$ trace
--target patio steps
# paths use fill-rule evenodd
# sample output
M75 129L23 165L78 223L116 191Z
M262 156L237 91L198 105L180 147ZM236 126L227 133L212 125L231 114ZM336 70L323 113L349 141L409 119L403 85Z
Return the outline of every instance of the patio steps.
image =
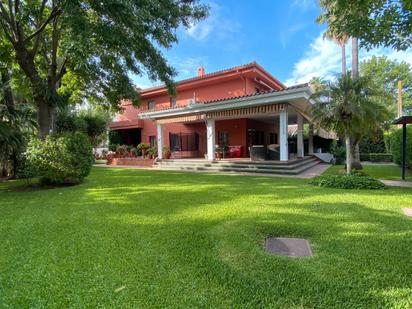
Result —
M211 172L251 173L260 174L287 175L297 175L321 163L317 158L311 156L300 159L297 159L286 162L274 161L248 161L247 159L243 160L223 160L210 162L202 159L173 159L157 161L154 167L164 170L194 171Z

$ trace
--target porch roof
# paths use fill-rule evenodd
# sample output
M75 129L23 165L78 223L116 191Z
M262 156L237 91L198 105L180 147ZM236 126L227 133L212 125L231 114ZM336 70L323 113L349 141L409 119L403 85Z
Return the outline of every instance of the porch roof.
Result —
M276 90L265 92L252 94L236 97L226 98L212 101L198 102L182 107L169 108L145 112L139 114L140 119L150 119L155 120L165 118L204 114L205 113L216 112L234 109L286 103L290 104L299 110L304 111L311 106L310 98L312 91L308 84L301 84L280 90Z

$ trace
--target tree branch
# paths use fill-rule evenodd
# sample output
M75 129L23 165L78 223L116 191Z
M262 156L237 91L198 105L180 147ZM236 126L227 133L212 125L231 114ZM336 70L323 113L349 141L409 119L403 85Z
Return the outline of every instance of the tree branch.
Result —
M43 0L41 6L39 13L38 19L37 20L37 25L35 26L39 27L41 23L41 21L45 7L47 0ZM32 55L34 56L37 52L40 42L42 35L39 34L36 38L33 48L31 52Z
M31 40L33 38L40 34L51 21L62 13L62 9L55 6L49 16L40 27L31 34L25 39L25 42L27 42Z
M65 58L61 67L60 71L56 76L56 83L59 82L66 72L66 68L67 58Z

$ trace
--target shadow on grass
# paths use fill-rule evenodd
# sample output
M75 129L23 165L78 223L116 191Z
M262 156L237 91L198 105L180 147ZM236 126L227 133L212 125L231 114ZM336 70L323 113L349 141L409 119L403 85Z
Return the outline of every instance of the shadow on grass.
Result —
M40 284L31 293L39 293L55 299L61 293L85 302L113 305L133 304L151 306L194 306L303 307L380 307L401 306L412 299L401 291L408 291L412 283L412 270L409 266L412 253L412 222L407 220L398 212L396 202L402 199L411 201L411 191L389 189L381 192L327 189L308 186L305 180L127 170L95 171L86 183L80 186L42 192L11 193L0 196L0 212L4 213L2 229L9 231L1 235L8 245L18 240L3 263L16 269L30 261L33 270L21 267L25 280L19 284ZM314 258L293 259L269 255L263 249L263 242L266 236L285 236L308 238L313 248ZM48 279L49 283L39 283L40 269L46 265L55 269ZM12 210L24 201L30 200L31 206L16 214ZM5 287L5 293L25 294L19 286ZM116 296L112 291L119 285L127 285L122 296ZM24 217L29 218L17 229L13 226ZM66 267L74 273L69 275L62 270ZM17 274L11 270L5 279ZM48 258L39 258L44 250Z

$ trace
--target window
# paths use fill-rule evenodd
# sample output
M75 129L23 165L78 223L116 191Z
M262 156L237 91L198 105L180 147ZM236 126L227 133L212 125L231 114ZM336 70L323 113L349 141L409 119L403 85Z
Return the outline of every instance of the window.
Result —
M199 137L197 133L169 133L169 139L170 147L171 151L198 151L199 149Z
M156 136L149 136L149 143L151 147L155 147L156 145Z
M228 146L229 142L229 136L228 132L224 131L219 131L218 138L218 144L221 146Z
M156 104L154 100L149 100L148 103L148 110L154 110L156 106Z
M270 133L269 142L269 144L278 144L278 137L277 133Z
M170 107L172 108L176 107L176 97L170 97Z

